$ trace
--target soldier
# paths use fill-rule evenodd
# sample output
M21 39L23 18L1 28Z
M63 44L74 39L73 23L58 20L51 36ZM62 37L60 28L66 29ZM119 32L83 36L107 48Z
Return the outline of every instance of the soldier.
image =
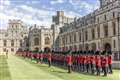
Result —
M51 66L51 52L49 52L48 55L48 62L50 68Z
M83 58L83 72L87 71L86 70L86 51L84 51Z
M43 54L41 50L40 55L40 61L42 64L43 60Z
M100 75L101 61L100 56L100 52L98 51L96 51L96 58L95 62L96 60L96 65L97 75Z
M93 75L95 71L95 55L93 49L91 52L91 71Z
M112 74L113 73L112 68L112 52L110 50L108 53L108 70L111 72L108 72Z
M67 59L68 69L68 73L71 73L72 63L72 57L71 53L73 52L69 51L69 53L67 55Z
M79 70L82 71L82 51L80 51L79 54L78 60Z
M107 62L108 59L106 55L107 55L106 52L107 51L104 51L102 57L102 67L104 74L104 76L107 76L107 70L108 60Z
M87 52L86 63L86 67L88 73L90 69L90 51Z

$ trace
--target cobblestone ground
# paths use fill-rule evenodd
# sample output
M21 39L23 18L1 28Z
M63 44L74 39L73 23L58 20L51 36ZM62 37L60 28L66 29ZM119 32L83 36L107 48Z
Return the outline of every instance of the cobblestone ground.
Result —
M87 74L82 74L73 72L72 74L68 74L66 70L60 68L54 67L48 68L48 66L44 64L37 64L27 59L24 59L11 55L10 54L8 59L5 58L5 56L0 56L0 80L120 80L120 70L114 70L114 74L110 75L107 76L109 77L95 76Z

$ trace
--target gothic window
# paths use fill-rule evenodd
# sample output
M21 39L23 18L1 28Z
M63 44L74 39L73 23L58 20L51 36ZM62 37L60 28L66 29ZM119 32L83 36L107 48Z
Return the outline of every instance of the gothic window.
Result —
M115 22L112 23L113 31L113 35L116 35L116 26Z
M11 46L14 46L14 40L11 40Z
M107 37L108 37L108 24L106 25L104 25L104 36Z
M79 34L79 42L81 42L81 31Z
M105 14L104 16L104 20L108 19L107 18Z
M7 46L7 40L4 40L3 43L4 46Z
M113 44L114 48L116 48L116 41L114 39Z
M97 27L98 39L100 36L100 27L99 26Z
M45 44L48 45L50 44L50 40L49 37L46 37L45 40Z
M76 33L74 33L74 42L76 42Z
M92 39L96 38L95 37L95 30L93 28L91 31L92 35Z
M113 18L115 18L115 12L113 12Z
M85 39L87 42L88 38L88 33L89 32L85 31Z
M34 45L39 45L39 38L35 38L34 41Z

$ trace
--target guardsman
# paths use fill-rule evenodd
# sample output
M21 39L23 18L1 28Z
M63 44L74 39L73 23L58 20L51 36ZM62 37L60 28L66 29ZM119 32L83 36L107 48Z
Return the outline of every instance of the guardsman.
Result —
M41 50L40 57L40 61L42 64L43 60L43 54Z
M86 59L87 63L86 61L86 67L88 73L90 69L90 50L89 52L88 50Z
M82 71L82 51L79 52L78 62L79 66L79 70Z
M106 52L107 51L104 51L102 57L102 67L104 74L104 76L107 76L107 68L108 62L107 61L108 59L106 55L107 55Z
M110 74L112 74L113 73L112 68L112 52L110 50L108 53L108 69Z
M100 52L99 51L96 51L96 65L97 75L101 75L100 74L101 63Z
M72 68L71 70L72 66L72 54L71 56L72 52L70 50L69 53L67 55L67 59L68 69L68 73L72 73L71 72Z
M93 50L91 50L91 60L90 58L91 62L91 71L93 75L95 71L95 55Z
M48 62L50 68L51 66L51 56L52 58L51 53L49 50L48 57Z
M84 51L83 58L83 72L87 71L86 70L86 51Z

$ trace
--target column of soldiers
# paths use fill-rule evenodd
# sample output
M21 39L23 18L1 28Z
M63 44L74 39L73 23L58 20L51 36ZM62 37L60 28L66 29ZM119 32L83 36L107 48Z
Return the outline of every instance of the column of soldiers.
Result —
M77 51L77 52L75 51L73 52L69 50L70 51L64 52L52 52L54 51L50 52L50 51L46 53L40 52L35 53L29 52L22 52L23 57L27 57L32 59L36 59L37 63L40 63L47 62L49 67L54 64L58 66L63 66L68 68L68 73L70 73L73 71L71 70L78 71L84 73L86 73L95 74L99 76L102 72L104 75L105 76L107 76L108 73L112 73L110 74L114 73L112 71L112 52L110 51L95 51L91 50L87 51Z

